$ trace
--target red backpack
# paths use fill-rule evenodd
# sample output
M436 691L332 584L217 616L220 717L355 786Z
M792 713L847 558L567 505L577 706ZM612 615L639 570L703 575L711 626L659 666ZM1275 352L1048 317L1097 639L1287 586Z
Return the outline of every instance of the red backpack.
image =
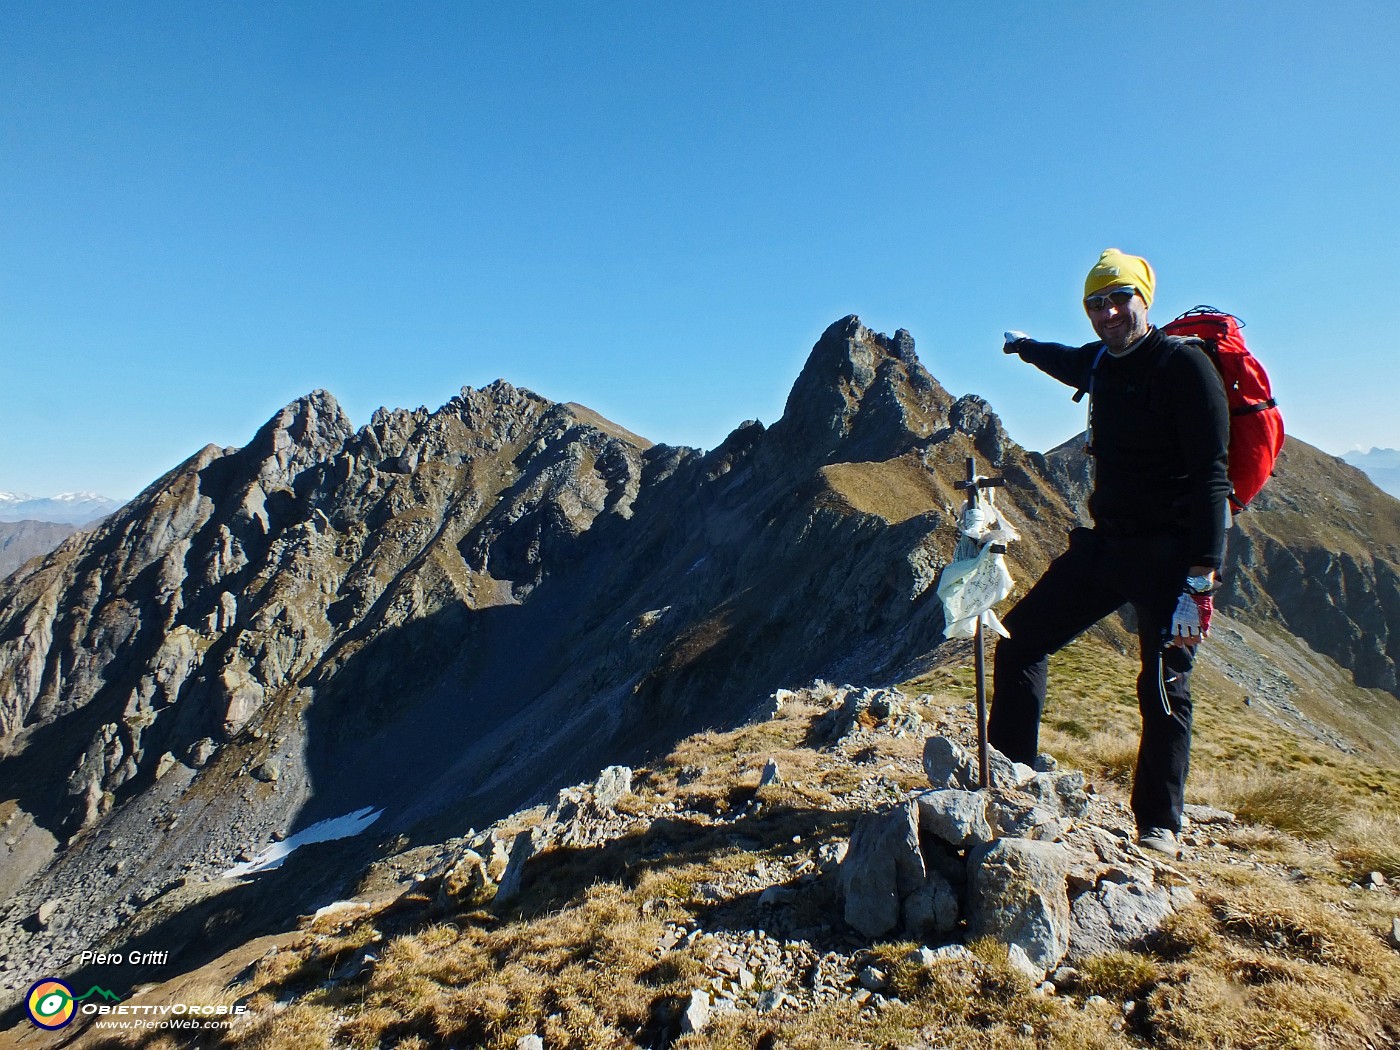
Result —
M1230 502L1234 513L1242 512L1268 481L1284 443L1283 421L1264 368L1248 349L1239 330L1244 326L1237 317L1208 306L1197 306L1161 327L1163 334L1199 339L1223 378L1231 418L1228 454L1228 472L1232 487Z

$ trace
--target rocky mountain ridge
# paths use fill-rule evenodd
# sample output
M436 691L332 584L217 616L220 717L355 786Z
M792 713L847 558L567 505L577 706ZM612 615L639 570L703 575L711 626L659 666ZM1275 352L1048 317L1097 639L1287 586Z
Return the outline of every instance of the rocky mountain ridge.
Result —
M72 538L0 584L0 801L6 804L0 965L61 969L70 947L131 929L154 902L232 893L218 876L274 839L369 807L383 812L372 837L433 843L496 819L612 763L637 761L704 727L735 724L776 687L824 677L878 683L908 677L940 651L943 618L932 587L949 555L967 456L1009 478L1021 541L1011 552L1017 579L1030 579L1059 549L1073 506L1044 459L1015 446L983 399L948 395L920 362L908 333L880 336L850 316L831 326L814 348L777 423L744 423L711 452L649 444L579 406L554 404L503 382L463 393L438 410L381 410L358 430L324 390L302 397L276 414L243 449L204 448L87 535ZM322 881L263 885L285 911L328 889ZM375 846L368 838L347 844L340 863L351 872Z
M32 900L72 900L76 886L99 887L102 904L69 917L94 936L125 922L152 888L219 873L253 844L371 805L385 810L382 831L420 833L487 819L607 762L644 754L696 729L733 720L778 680L801 680L846 666L886 674L938 645L942 617L931 589L952 542L946 518L967 453L994 454L1027 477L1024 458L979 398L952 399L920 365L906 332L886 339L847 317L822 336L776 425L744 424L711 453L646 444L585 410L553 404L503 382L463 393L438 411L381 411L358 430L321 390L287 405L243 449L204 448L98 527L10 577L0 599L0 798L13 800L4 887L19 901L8 922L22 924ZM1066 511L1047 486L1031 486L1047 524Z

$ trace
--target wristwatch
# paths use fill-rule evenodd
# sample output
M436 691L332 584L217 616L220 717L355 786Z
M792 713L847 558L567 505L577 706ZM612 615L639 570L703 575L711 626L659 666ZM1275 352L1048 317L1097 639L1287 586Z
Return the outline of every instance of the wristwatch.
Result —
M1211 592L1213 588L1212 576L1207 575L1205 576L1189 576L1186 578L1185 585L1188 592L1193 594L1200 595L1207 594Z

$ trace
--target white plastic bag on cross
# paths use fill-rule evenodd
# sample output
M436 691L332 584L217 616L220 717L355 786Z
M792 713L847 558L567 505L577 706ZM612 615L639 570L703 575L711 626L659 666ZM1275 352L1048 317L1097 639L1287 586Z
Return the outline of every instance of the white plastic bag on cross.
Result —
M959 524L960 536L952 561L941 573L937 593L943 604L946 624L944 636L949 639L974 637L979 622L1003 637L1010 635L992 610L993 606L1010 595L1014 585L1002 553L996 548L1019 538L1018 534L994 506L991 490L974 487Z

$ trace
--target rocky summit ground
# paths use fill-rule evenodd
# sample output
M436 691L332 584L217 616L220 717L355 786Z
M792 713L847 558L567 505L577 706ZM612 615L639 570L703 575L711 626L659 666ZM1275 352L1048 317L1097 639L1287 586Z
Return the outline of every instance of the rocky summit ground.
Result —
M1400 871L1361 870L1396 858L1280 827L1227 809L1214 780L1216 728L1206 725L1207 805L1193 804L1179 860L1134 846L1119 757L1039 773L998 764L992 792L967 791L977 746L964 669L950 665L898 690L825 685L775 694L737 731L700 733L648 768L611 767L554 800L437 845L388 853L364 871L354 895L326 903L289 928L126 998L132 1007L201 1000L243 1011L227 1031L114 1033L87 1017L61 1037L18 1026L4 1044L17 1047L407 1047L891 1047L1382 1047L1400 1045ZM952 834L948 807L939 807L939 844L923 820L911 856L952 875L956 912L939 920L900 885L893 927L875 933L857 897L886 853L870 849L871 833L938 799L979 799L977 814ZM1023 883L955 874L975 854L992 855L1012 840L1063 853L1070 863L1046 884L1060 899L1064 931ZM1277 742L1287 731L1261 719L1256 731ZM1000 901L993 908L970 900L976 892Z

